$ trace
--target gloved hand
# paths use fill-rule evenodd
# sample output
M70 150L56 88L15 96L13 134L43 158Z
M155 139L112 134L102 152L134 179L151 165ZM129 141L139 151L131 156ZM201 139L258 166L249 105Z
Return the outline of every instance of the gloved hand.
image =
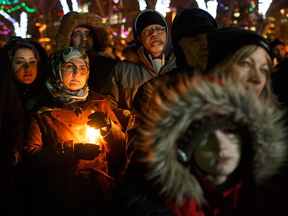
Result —
M110 127L110 121L109 117L108 117L102 112L96 112L94 113L89 116L88 115L88 119L90 119L87 123L90 127L94 127L95 129L99 129L105 127Z
M81 159L92 160L100 154L102 152L98 149L100 148L99 145L93 144L85 144L79 143L74 145L74 150L76 159Z

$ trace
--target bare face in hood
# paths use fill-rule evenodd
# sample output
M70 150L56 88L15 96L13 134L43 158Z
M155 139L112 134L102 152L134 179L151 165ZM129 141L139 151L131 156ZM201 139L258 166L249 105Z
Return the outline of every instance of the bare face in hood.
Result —
M204 176L215 185L218 185L224 183L229 175L238 167L240 161L241 155L241 139L240 135L234 132L219 130L215 130L208 134L204 139L196 148L194 152L194 159L199 168L201 168L208 176Z
M156 29L162 28L162 26L157 24L153 24L146 27L143 31L144 32L150 32L146 35L145 36L142 32L140 35L143 46L155 57L157 57L161 55L165 50L167 42L167 35L165 29L164 31L162 30L157 33L156 31L158 31Z
M71 44L76 47L83 50L89 55L93 50L93 38L92 33L89 28L83 27L76 27L73 32L73 33L71 37Z
M208 54L209 54L207 46L207 41L206 37L208 33L202 33L192 37L181 38L181 39L178 44L182 49L184 53L187 63L187 64L195 67L203 71L206 69L208 58Z

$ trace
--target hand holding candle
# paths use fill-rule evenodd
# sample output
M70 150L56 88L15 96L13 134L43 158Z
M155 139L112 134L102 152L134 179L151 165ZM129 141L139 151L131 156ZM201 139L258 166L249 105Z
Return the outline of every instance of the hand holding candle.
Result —
M74 150L76 159L79 159L92 160L96 157L98 157L101 152L99 149L100 148L99 145L91 144L83 144L79 143L74 145Z

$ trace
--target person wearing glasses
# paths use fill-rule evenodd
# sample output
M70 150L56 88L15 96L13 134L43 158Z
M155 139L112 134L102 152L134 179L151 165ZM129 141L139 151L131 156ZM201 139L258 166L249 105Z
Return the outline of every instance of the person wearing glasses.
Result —
M103 210L107 212L109 201L111 197L111 187L114 180L113 175L113 164L117 163L118 159L124 152L122 147L125 140L125 135L121 130L120 123L111 109L106 98L92 90L87 86L90 69L88 56L84 51L75 47L67 47L55 55L52 62L52 72L46 83L47 91L39 95L30 101L31 109L31 115L29 123L25 126L23 157L23 165L26 171L23 183L31 195L26 202L33 203L39 212L35 211L36 215L53 215L56 211L58 215L95 215ZM91 136L88 131L92 128L99 129L99 144L95 139L91 141ZM23 199L28 192L23 193Z
M84 50L89 57L90 63L90 75L88 83L89 87L93 90L97 92L101 89L110 73L117 62L115 59L102 55L108 43L108 34L102 21L100 17L94 14L88 13L69 12L65 15L61 21L55 40L56 44L55 46L54 53L56 53L65 48L70 46L74 46Z
M151 79L169 71L176 67L174 52L173 53L169 29L167 22L161 14L155 10L151 9L147 9L138 13L135 18L133 24L133 29L134 43L132 43L123 50L123 55L127 58L123 61L118 63L108 77L104 86L100 91L100 94L104 95L108 100L112 109L115 113L124 128L125 129L131 113L130 110L131 104L139 86Z

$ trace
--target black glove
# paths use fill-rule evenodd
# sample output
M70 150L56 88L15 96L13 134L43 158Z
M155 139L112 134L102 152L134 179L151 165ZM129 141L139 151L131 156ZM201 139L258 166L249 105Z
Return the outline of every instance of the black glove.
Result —
M110 121L109 117L108 117L102 112L96 112L87 117L91 120L86 123L91 127L95 127L93 128L98 129L105 127L110 127Z
M102 152L98 149L100 148L99 145L93 144L75 144L74 146L74 150L76 159L81 159L92 160L96 157L98 157L98 155Z

